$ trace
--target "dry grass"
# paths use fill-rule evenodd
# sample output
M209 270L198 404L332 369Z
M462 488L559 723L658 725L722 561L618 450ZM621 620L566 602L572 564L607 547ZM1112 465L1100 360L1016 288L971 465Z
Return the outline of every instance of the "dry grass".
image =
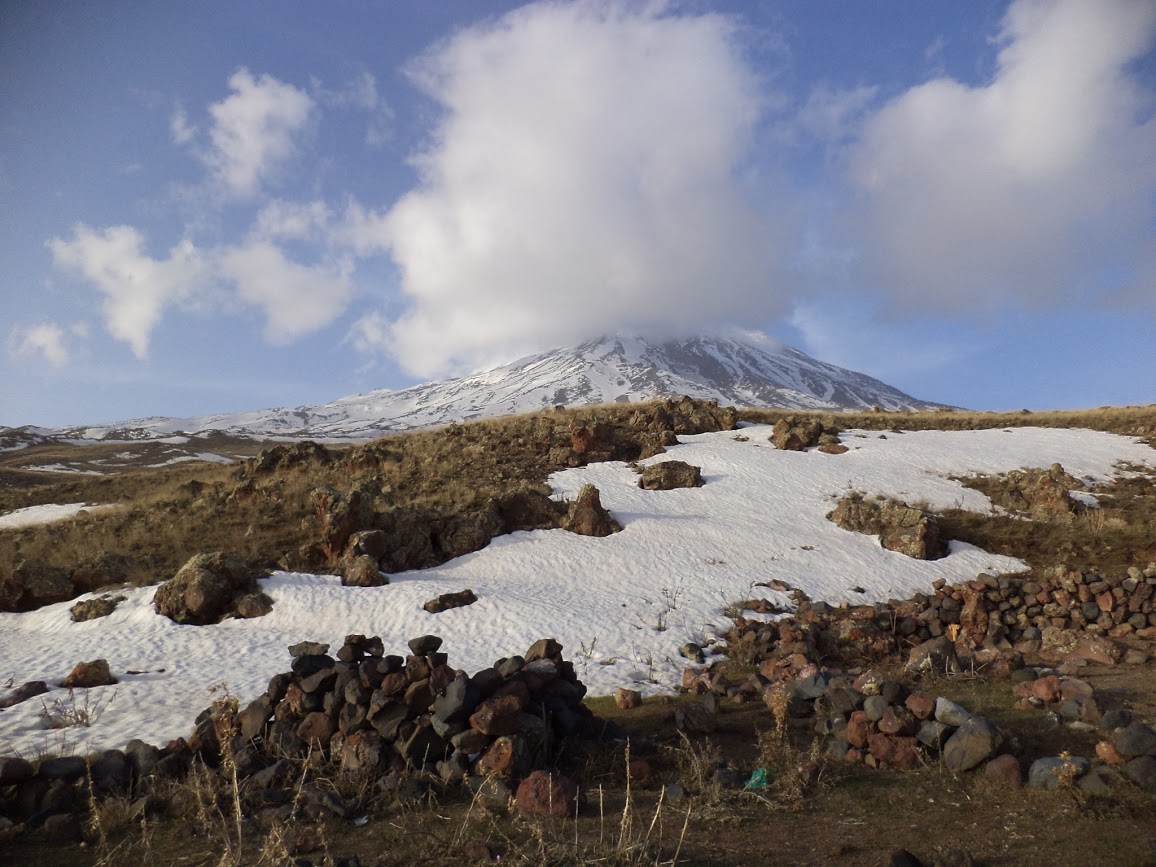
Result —
M483 512L496 497L527 489L545 492L548 474L567 465L573 420L604 422L612 440L626 458L641 454L640 432L628 423L640 407L625 404L500 418L390 436L365 445L322 450L315 457L268 472L244 475L239 465L183 463L160 469L134 469L107 476L66 476L40 473L40 485L0 487L0 511L43 503L79 502L114 503L120 508L87 513L53 524L0 533L0 577L25 558L71 569L105 551L128 557L128 582L147 585L169 578L192 554L220 549L238 553L255 565L270 567L318 538L310 491L322 485L360 493L364 512L379 516L398 509L425 522L445 522ZM110 446L92 446L103 454Z
M964 541L991 552L1025 559L1036 572L1060 565L1111 574L1122 574L1128 567L1156 562L1156 474L1149 473L1117 479L1095 490L1101 506L1075 515L1062 513L1050 517L1038 516L1030 520L1010 515L982 514L956 509L947 510L938 517L943 537ZM975 476L959 479L961 483L987 494L1000 484L994 477Z
M746 421L769 424L789 415L805 415L819 417L825 425L843 429L889 430L974 430L1021 427L1084 428L1145 438L1151 445L1156 436L1156 403L1144 406L1106 407L1081 410L994 412L980 412L964 410L913 412L804 413L800 411L769 409L740 409L740 417Z

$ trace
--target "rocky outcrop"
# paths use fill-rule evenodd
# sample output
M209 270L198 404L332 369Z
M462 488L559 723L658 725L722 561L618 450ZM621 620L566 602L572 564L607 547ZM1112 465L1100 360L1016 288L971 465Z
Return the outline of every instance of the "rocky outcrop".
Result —
M649 465L642 468L638 484L643 490L671 490L677 488L702 487L704 483L700 468L681 461L665 461L660 463Z
M70 575L74 588L74 593L92 592L106 586L123 582L128 579L131 567L129 558L121 554L108 551L100 551L96 555L84 559L72 570Z
M1083 483L1065 471L1061 464L1056 463L1046 469L1036 468L1012 471L1002 478L997 488L988 495L993 502L1012 511L1025 513L1034 517L1053 518L1082 511L1083 505L1069 496L1072 490L1081 491L1087 489Z
M880 544L885 548L919 560L939 559L947 554L947 544L940 538L939 528L934 516L900 502L888 499L880 502L855 493L842 498L832 512L826 516L844 530L880 536Z
M577 498L570 506L567 514L562 523L562 528L574 533L587 536L604 537L620 531L622 527L610 515L601 504L599 491L594 485L586 484L581 489Z
M360 515L361 495L359 491L341 492L328 485L312 490L311 495L319 525L319 542L322 550L327 557L337 559L344 551L347 543L351 536L360 526Z
M27 559L19 562L7 576L0 577L0 610L15 612L30 611L45 605L68 600L74 595L74 587L66 569L33 559Z
M269 449L260 451L255 457L243 463L238 473L245 478L249 478L308 467L328 464L333 458L332 453L323 446L311 441L303 441L298 443L275 446Z
M173 578L159 586L153 597L153 603L158 613L178 623L201 625L215 623L230 617L258 617L271 610L272 601L261 592L257 580L260 573L252 569L237 555L217 552L195 555L181 568Z
M769 439L775 447L781 450L802 451L819 445L821 451L834 454L846 452L846 447L842 446L838 438L838 429L825 426L818 418L791 415L777 421Z

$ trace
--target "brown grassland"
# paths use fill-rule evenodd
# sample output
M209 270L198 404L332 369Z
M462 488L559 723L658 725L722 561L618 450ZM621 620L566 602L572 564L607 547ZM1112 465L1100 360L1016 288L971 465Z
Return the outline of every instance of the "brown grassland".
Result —
M180 864L185 865L293 864L293 857L324 865L354 855L368 865L461 864L485 851L505 864L886 865L891 851L903 846L928 862L950 849L967 849L977 865L1156 864L1156 799L1130 787L1094 798L1071 786L1052 791L1000 787L978 774L956 775L934 764L906 773L818 763L818 774L797 771L817 754L811 733L791 728L768 707L722 703L716 734L687 740L672 724L676 698L649 698L640 709L618 710L608 698L588 699L593 711L636 733L652 746L632 754L577 748L561 760L582 787L586 800L577 820L531 820L502 805L488 806L458 791L434 789L422 803L397 804L364 780L305 761L295 781L364 800L370 820L362 827L332 816L308 814L292 823L266 827L239 817L234 793L223 778L195 775L163 792L171 818L130 821L126 799L95 804L85 847L20 840L0 844L0 863L80 865ZM632 406L612 405L490 420L387 437L369 445L331 449L330 460L305 460L265 475L242 474L236 465L185 462L162 468L128 467L103 477L29 472L27 466L66 462L73 466L134 446L37 446L0 455L0 512L41 503L90 502L116 506L50 525L0 533L0 578L26 557L66 567L106 551L127 557L130 581L143 585L167 579L191 554L228 549L270 567L317 536L309 490L321 485L360 490L376 509L417 508L444 518L468 513L513 490L544 490L548 474L564 467L572 422L599 420L627 437ZM1111 573L1156 561L1156 480L1148 473L1118 479L1100 493L1102 509L1047 522L950 510L938 517L948 536L1027 560L1035 573L1058 566ZM895 431L1036 426L1095 429L1139 437L1156 447L1155 405L1068 412L975 413L971 412L832 414L822 420L839 428ZM913 687L954 699L1019 734L1026 760L1063 751L1090 756L1096 735L1050 724L1043 712L1014 710L1011 685L980 670L958 675L926 675ZM1156 723L1156 662L1141 665L1085 668L1080 675L1149 722ZM754 792L722 788L712 774L720 760L747 773L758 766L772 769L772 785ZM210 449L243 457L272 444L221 439ZM772 424L787 411L742 410L744 421ZM627 760L641 757L651 765L652 780L629 777ZM990 491L1000 480L974 477L964 482ZM874 664L898 675L902 660L880 659ZM740 681L751 671L735 663L727 677ZM684 796L671 799L663 784L680 784Z

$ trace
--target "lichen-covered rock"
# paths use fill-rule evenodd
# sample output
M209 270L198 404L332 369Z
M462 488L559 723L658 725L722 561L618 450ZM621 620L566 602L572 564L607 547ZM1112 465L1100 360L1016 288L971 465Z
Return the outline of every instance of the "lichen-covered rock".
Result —
M700 468L681 461L663 461L643 468L638 484L643 490L671 490L677 488L687 488L703 486L704 482Z
M247 595L261 592L257 580L259 573L249 567L238 555L217 552L196 555L186 562L172 579L159 586L152 600L158 613L178 623L201 625L218 622L229 617L238 616L238 605ZM247 614L254 610L253 600L249 600L242 606Z
M74 604L70 609L71 619L75 622L82 622L107 616L112 613L125 598L125 596L106 594L96 598L80 601Z
M816 418L806 418L800 419L794 416L790 416L776 422L771 435L769 439L776 448L783 450L801 451L819 444L819 439L823 432L822 423Z
M1046 469L1038 468L1010 471L1005 478L1002 489L992 494L993 502L1011 510L1025 512L1036 517L1048 518L1081 511L1084 506L1069 495L1071 490L1084 490L1086 485L1065 471L1061 464L1056 463Z
M933 516L911 506L892 500L879 501L865 498L860 493L852 493L842 498L827 517L841 528L855 532L879 536L882 547L921 560L939 559L947 554L947 546L940 536L938 524Z

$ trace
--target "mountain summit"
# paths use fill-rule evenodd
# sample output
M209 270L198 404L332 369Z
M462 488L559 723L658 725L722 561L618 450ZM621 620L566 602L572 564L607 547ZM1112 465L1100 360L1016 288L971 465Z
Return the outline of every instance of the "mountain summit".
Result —
M180 433L193 434L215 429L241 436L364 439L390 432L480 418L548 409L557 405L576 406L684 395L717 400L724 404L816 410L848 410L878 406L888 410L931 409L941 405L917 400L873 378L820 361L758 333L738 332L732 335L656 340L624 335L605 337L573 347L530 356L491 370L456 379L419 385L401 390L377 390L315 406L182 418L146 418L97 427L75 428L60 433L83 439L148 439Z

